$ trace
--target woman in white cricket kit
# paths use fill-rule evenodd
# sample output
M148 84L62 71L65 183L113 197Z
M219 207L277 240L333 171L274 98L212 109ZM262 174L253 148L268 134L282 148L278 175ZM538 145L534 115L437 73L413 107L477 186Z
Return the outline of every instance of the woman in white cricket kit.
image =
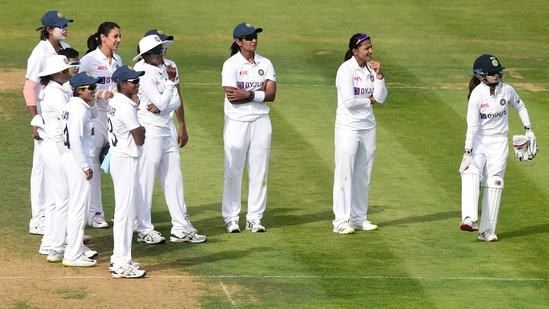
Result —
M173 136L174 127L172 114L180 105L179 95L175 87L176 69L172 65L165 66L163 57L164 49L171 45L173 41L163 41L156 35L149 35L141 39L138 46L139 52L134 61L141 60L135 65L134 69L146 72L141 81L138 95L139 101L138 120L147 130L147 139L143 146L143 152L139 160L140 183L142 196L137 211L137 228L138 234L137 241L152 244L164 243L165 239L159 232L155 231L151 219L151 211L155 178L158 177L161 185L172 221L172 226L170 238L170 242L186 242L199 243L207 241L207 237L196 233L194 228L188 220L184 196L184 186L180 163L180 156L177 141Z
M39 73L40 79L40 84L44 86L43 90L40 96L42 113L41 114L44 121L44 131L41 135L43 140L39 148L41 156L44 162L44 181L48 195L52 198L53 206L46 209L46 217L51 218L51 226L45 230L43 242L48 241L49 252L47 258L48 262L61 262L63 258L63 252L65 248L66 220L67 209L61 189L62 185L61 170L61 156L64 150L63 143L63 127L61 121L64 112L71 95L67 88L64 85L70 78L68 59L65 56L58 55L47 58L46 69Z
M120 56L114 52L118 50L121 39L120 27L115 22L105 22L99 25L97 32L89 37L87 42L88 50L86 54L81 60L80 71L86 72L90 72L92 76L101 79L97 85L96 102L98 110L98 116L94 119L95 137L95 143L96 147L93 168L94 172L94 176L91 181L91 205L87 216L88 224L95 228L105 228L109 226L105 220L105 216L102 203L100 158L101 150L108 145L107 130L107 110L108 100L113 97L113 91L117 86L112 80L112 73L118 68L122 66L122 60Z
M26 79L23 91L24 96L33 124L34 153L30 180L31 218L29 224L29 233L34 234L44 234L45 224L45 212L47 201L43 174L44 164L42 159L39 154L39 149L42 137L40 136L43 131L34 124L44 125L40 115L41 113L39 96L42 88L38 74L44 70L46 65L46 59L57 54L59 50L70 47L71 46L63 41L67 38L68 32L68 23L74 20L68 19L59 11L47 11L41 19L42 26L37 29L40 33L40 41L33 50L27 61L27 68ZM45 247L39 252L42 254L49 254L49 248ZM53 203L50 198L48 205L53 206Z
M73 95L70 99L63 114L65 151L62 157L62 167L63 189L67 195L67 208L66 247L62 263L64 266L83 267L96 266L96 261L87 257L83 245L84 231L90 200L90 181L94 176L92 167L95 148L92 114L95 107L95 98L96 84L100 79L94 78L87 72L82 72L71 77L70 84L73 90Z
M526 136L535 143L535 138L527 110L523 102L512 86L503 82L503 67L494 55L484 54L475 60L473 67L473 76L469 84L469 90L467 116L467 129L465 143L465 152L459 170L462 182L462 221L460 225L460 230L472 232L479 231L478 239L490 242L499 241L496 232L496 227L504 181L508 151L508 107L510 106L517 111L526 131ZM483 188L482 211L480 226L478 224L479 183Z
M117 92L108 104L108 126L110 149L110 173L113 181L115 197L115 207L113 231L114 246L109 268L113 278L137 278L145 276L146 272L140 268L140 264L131 261L131 251L134 221L136 217L136 206L140 197L139 173L138 162L142 152L142 146L145 140L145 128L139 124L137 116L138 103L136 104L140 78L145 72L132 70L127 66L122 66L113 72L112 78L117 85Z
M372 60L372 43L368 34L358 33L349 38L349 48L345 55L344 62L338 69L335 83L337 90L337 106L335 126L335 165L333 195L333 210L335 217L333 221L333 232L341 234L349 234L354 233L355 229L366 230L374 230L379 227L367 220L368 203L370 183L376 148L376 122L373 112L374 103L383 103L386 99L388 94L380 63Z
M260 223L266 207L268 167L272 130L267 102L275 101L276 91L276 76L274 68L270 60L256 53L258 35L263 29L254 27L248 23L240 23L233 29L233 37L234 41L231 46L231 57L224 62L222 72L222 86L225 90L224 109L225 121L223 134L224 140L224 171L222 209L222 213L227 232L232 233L240 233L239 216L241 208L241 189L244 166L247 160L249 182L248 197L248 209L246 217L246 229L255 232L265 232L265 227Z

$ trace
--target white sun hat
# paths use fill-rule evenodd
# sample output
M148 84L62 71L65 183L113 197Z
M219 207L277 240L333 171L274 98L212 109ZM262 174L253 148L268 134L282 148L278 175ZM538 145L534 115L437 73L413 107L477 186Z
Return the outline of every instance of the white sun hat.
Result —
M138 45L139 49L139 54L133 58L133 61L137 61L141 59L143 54L144 54L152 50L156 47L160 45L161 45L163 49L164 49L168 48L172 43L173 45L173 41L163 41L156 35L149 35L144 37L140 40Z
M39 73L37 76L42 77L54 74L62 71L69 68L73 67L75 65L70 65L68 60L66 56L62 55L56 55L50 57L46 59L46 65L45 70Z

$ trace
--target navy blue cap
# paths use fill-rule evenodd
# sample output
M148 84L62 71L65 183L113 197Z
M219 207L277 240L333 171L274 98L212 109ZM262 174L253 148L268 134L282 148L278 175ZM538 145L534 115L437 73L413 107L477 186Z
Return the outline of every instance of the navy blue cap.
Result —
M121 82L138 78L146 73L143 71L136 71L126 65L122 66L115 70L112 76L113 81L117 83L117 84Z
M483 54L475 60L473 67L473 73L483 73L498 72L504 69L496 56L488 54Z
M157 29L154 29L147 31L144 36L155 35L156 35L163 41L172 41L174 40L174 36L164 34L163 32Z
M47 27L61 27L68 24L70 22L74 22L72 21L74 20L65 18L63 14L59 11L53 10L54 11L49 11L45 13L41 19L42 26L36 29L36 31L42 30L43 29Z
M245 23L238 24L234 29L233 34L233 38L240 38L250 34L263 32L262 31L264 30L261 28L256 28L252 25L248 23L244 22Z
M88 85L92 85L97 83L102 79L92 77L90 73L88 72L79 72L79 73L72 77L69 82L72 88L75 89L82 86Z

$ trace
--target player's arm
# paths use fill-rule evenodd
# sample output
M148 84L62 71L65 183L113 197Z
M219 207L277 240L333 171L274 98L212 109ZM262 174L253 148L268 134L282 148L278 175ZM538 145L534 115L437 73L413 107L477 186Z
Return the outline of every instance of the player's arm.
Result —
M248 103L252 101L250 92L246 90L242 89L239 89L235 87L228 86L224 86L225 94L230 103L235 104L239 104Z
M180 105L175 111L176 117L178 121L179 125L178 138L178 143L180 147L184 147L187 144L188 140L188 134L185 121L184 106L184 104L180 89L180 87L179 83L174 87L176 87L178 94L179 99L180 101Z
M142 146L144 144L145 138L145 127L141 126L130 131L130 133L132 136L135 142L138 146Z

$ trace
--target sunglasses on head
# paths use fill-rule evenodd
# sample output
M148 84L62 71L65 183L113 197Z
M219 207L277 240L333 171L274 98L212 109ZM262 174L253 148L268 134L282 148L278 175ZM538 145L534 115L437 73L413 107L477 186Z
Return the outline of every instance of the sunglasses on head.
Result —
M141 79L138 78L134 79L130 79L126 81L129 82L133 84L139 84L140 80Z
M366 34L360 34L355 45L356 46L358 46L361 42L365 40L370 39L370 37Z
M94 84L92 85L86 85L78 87L80 89L84 89L84 90L88 89L88 90L92 91L96 90L96 85Z
M257 39L257 33L253 33L248 35L247 35L242 38L243 39L247 41L254 41L252 40Z

